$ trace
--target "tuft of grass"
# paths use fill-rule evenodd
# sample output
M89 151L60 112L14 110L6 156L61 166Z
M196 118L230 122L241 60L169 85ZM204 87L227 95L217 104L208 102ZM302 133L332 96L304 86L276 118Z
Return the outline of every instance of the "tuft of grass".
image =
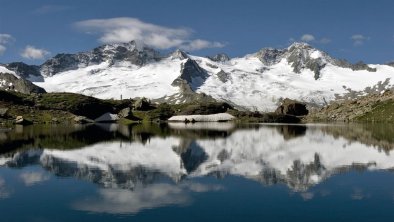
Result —
M357 118L358 121L371 122L394 122L394 101L391 99L386 101L375 104L373 109L369 112L362 115Z

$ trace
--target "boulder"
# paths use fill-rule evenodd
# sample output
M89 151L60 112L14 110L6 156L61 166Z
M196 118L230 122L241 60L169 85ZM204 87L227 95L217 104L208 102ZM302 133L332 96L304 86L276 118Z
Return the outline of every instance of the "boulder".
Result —
M116 114L106 113L104 114L99 117L95 119L95 122L117 122L115 121L119 120L119 116Z
M127 118L131 116L132 114L131 110L128 106L127 108L125 108L121 110L120 111L118 114L119 117L122 118Z
M276 109L275 113L278 114L289 115L300 116L304 116L308 114L308 111L305 104L297 101L286 98L286 99L283 100L281 105Z
M22 125L28 125L32 124L32 122L23 118L23 116L17 116L15 120L15 124Z
M7 117L8 112L8 108L0 108L0 117L5 118L3 117Z
M74 122L78 124L80 124L93 123L94 121L84 116L77 116L74 118Z
M151 109L150 101L146 98L141 98L137 100L136 100L133 105L133 108L136 110L145 111Z

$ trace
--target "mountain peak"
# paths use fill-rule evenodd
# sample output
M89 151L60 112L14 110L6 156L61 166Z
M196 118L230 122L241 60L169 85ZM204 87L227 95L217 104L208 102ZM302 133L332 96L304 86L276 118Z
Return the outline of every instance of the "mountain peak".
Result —
M189 58L186 52L183 51L179 49L176 50L170 54L170 57L173 59L181 59L181 60Z
M134 65L141 66L151 61L155 61L161 59L160 53L151 48L144 46L136 41L129 41L131 42L106 44L99 46L90 51L73 54L58 54L41 65L41 71L44 76L51 76L54 74L65 71L79 69L77 68L98 64L105 62L110 66L119 62L128 62Z
M218 53L220 54L217 54L211 57L207 57L211 60L217 62L225 62L230 60L230 58L227 54L223 53Z
M287 48L290 52L290 50L295 48L300 49L312 49L313 47L307 43L303 42L294 42Z

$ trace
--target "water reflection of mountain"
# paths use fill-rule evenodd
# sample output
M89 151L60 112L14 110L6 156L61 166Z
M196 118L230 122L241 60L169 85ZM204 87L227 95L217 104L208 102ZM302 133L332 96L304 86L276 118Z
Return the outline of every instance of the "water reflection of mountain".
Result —
M237 127L233 125L176 124L171 126L164 125L123 127L118 125L97 125L92 128L77 129L67 134L55 133L54 140L64 141L71 137L80 143L73 149L62 149L41 145L44 137L40 132L38 138L30 137L40 142L41 146L31 146L36 149L28 149L26 143L22 149L0 155L0 164L12 167L21 167L33 164L39 164L44 168L56 175L79 178L99 184L106 188L134 189L139 186L161 183L165 181L178 182L185 178L212 175L218 177L229 175L237 175L269 185L283 183L296 191L304 191L335 174L350 170L373 170L394 168L394 159L390 137L379 139L380 133L368 131L376 128L366 127L338 126L260 125ZM22 138L30 138L26 133Z
M388 152L394 149L394 124L380 124L378 123L374 124L368 123L370 124L345 124L339 127L328 126L322 127L320 129L336 137L342 137L346 138L350 142L359 142L371 146L383 151Z
M210 138L225 137L229 135L236 129L234 123L213 124L204 129L204 123L199 124L189 124L191 127L182 127L181 125L173 124L169 127L165 124L141 124L129 125L107 124L77 125L62 126L50 125L39 125L23 127L18 125L14 130L5 132L0 132L0 154L4 154L9 152L13 152L17 150L35 148L64 149L75 149L82 148L86 146L105 141L139 141L145 144L152 137L159 137L176 136L184 138L190 138L194 139L201 138Z

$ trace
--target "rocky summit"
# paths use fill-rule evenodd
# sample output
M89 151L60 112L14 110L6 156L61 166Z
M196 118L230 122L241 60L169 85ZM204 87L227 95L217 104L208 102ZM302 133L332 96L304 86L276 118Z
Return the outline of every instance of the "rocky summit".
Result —
M29 81L22 78L18 78L18 77L12 74L8 73L1 73L0 71L0 90L11 91L18 92L26 94L37 93L45 93L46 91L42 88L35 85Z
M360 63L352 64L345 60L333 58L328 54L305 43L295 43L283 49L265 48L254 53L233 59L222 53L212 56L204 57L192 55L179 49L166 55L152 48L131 41L126 43L108 44L100 46L89 51L72 54L58 54L38 66L18 62L1 65L0 72L11 74L16 78L31 82L49 92L69 92L78 93L103 99L117 98L140 98L145 97L153 101L164 102L175 104L185 103L195 100L214 100L228 103L240 109L255 111L274 111L285 98L302 102L309 107L321 107L340 99L354 99L373 93L381 93L394 87L394 68L392 64L381 65Z

